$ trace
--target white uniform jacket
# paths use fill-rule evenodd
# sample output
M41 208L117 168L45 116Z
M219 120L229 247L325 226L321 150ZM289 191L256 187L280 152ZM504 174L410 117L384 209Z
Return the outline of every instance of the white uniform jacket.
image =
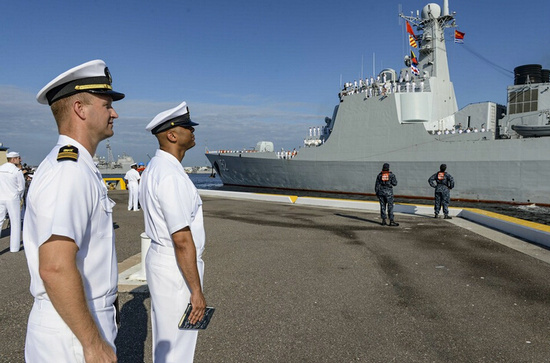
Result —
M112 217L112 209L115 203L108 197L106 187L101 175L88 151L81 145L71 138L61 135L57 144L37 169L28 192L23 234L24 245L31 277L31 292L35 299L44 299L49 300L39 274L38 248L53 235L65 236L74 240L79 249L76 258L77 266L82 276L86 296L89 301L116 294L118 276ZM57 158L60 147L70 145L78 148L78 161L67 160L58 161Z
M137 184L141 177L138 171L134 169L131 169L125 174L124 179L128 181L129 185L131 183L135 183L137 186Z
M19 168L12 163L8 162L0 166L0 200L20 200L23 194L25 187L25 182L23 174Z
M9 214L11 227L10 228L10 252L18 252L20 249L21 233L21 213L20 204L25 188L25 182L23 174L19 168L12 163L8 162L0 166L0 230L1 230L7 212Z
M145 229L147 236L152 239L152 244L158 244L164 247L174 248L171 235L181 229L189 226L193 237L197 253L197 262L201 277L203 269L202 255L205 243L205 234L203 222L202 201L195 186L189 178L180 162L172 155L161 150L157 150L155 155L149 163L142 176L140 187L140 203L144 211Z

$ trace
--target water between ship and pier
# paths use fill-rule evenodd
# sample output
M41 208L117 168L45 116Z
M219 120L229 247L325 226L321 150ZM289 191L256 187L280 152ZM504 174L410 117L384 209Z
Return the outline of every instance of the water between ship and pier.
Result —
M376 201L376 196L370 196L314 192L300 191L293 191L264 188L225 186L218 177L211 178L209 174L188 174L190 178L198 189L221 190L242 192L261 193L291 195L329 198L348 199ZM485 203L462 202L451 200L451 206L458 207L477 208L489 211L546 225L550 225L550 208L532 205L516 205ZM397 196L396 203L406 203L424 205L428 205L432 204L433 200L417 200L398 198ZM396 188L396 193L398 196L398 188ZM374 194L374 180L373 183L373 192Z

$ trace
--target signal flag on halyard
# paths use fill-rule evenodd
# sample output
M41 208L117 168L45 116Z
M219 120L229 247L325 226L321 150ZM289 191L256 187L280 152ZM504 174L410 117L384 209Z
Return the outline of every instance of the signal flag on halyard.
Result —
M406 23L406 28L408 33L413 36L414 39L416 39L416 37L411 26L407 20Z
M411 49L411 58L410 56L412 64L417 65L418 65L418 61L413 51Z
M461 32L460 32L457 30L455 30L455 38L454 42L457 43L464 43L464 39L465 33Z
M419 75L420 75L419 69L413 64L411 66L411 71L413 74L418 76Z
M418 47L416 42L413 36L409 35L409 42L412 47L416 48Z

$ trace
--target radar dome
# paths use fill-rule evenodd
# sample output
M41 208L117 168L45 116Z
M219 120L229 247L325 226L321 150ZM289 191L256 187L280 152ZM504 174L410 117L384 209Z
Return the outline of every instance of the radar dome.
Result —
M441 9L439 5L434 3L429 3L423 8L421 18L422 16L422 20L428 20L432 17L435 18L439 18L441 14Z

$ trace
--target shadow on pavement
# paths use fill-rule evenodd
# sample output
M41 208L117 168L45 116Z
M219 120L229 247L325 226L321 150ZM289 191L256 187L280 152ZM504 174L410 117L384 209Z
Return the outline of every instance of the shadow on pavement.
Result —
M126 294L132 297L124 303L120 311L120 319L121 323L115 343L117 349L118 363L127 363L144 362L145 344L148 332L148 312L145 304L145 300L150 298L150 293L141 291L137 288Z
M376 224L376 225L380 225L380 221L376 220L373 220L360 217L351 215L347 215L339 213L335 213L335 215L341 217L345 218L358 220Z

